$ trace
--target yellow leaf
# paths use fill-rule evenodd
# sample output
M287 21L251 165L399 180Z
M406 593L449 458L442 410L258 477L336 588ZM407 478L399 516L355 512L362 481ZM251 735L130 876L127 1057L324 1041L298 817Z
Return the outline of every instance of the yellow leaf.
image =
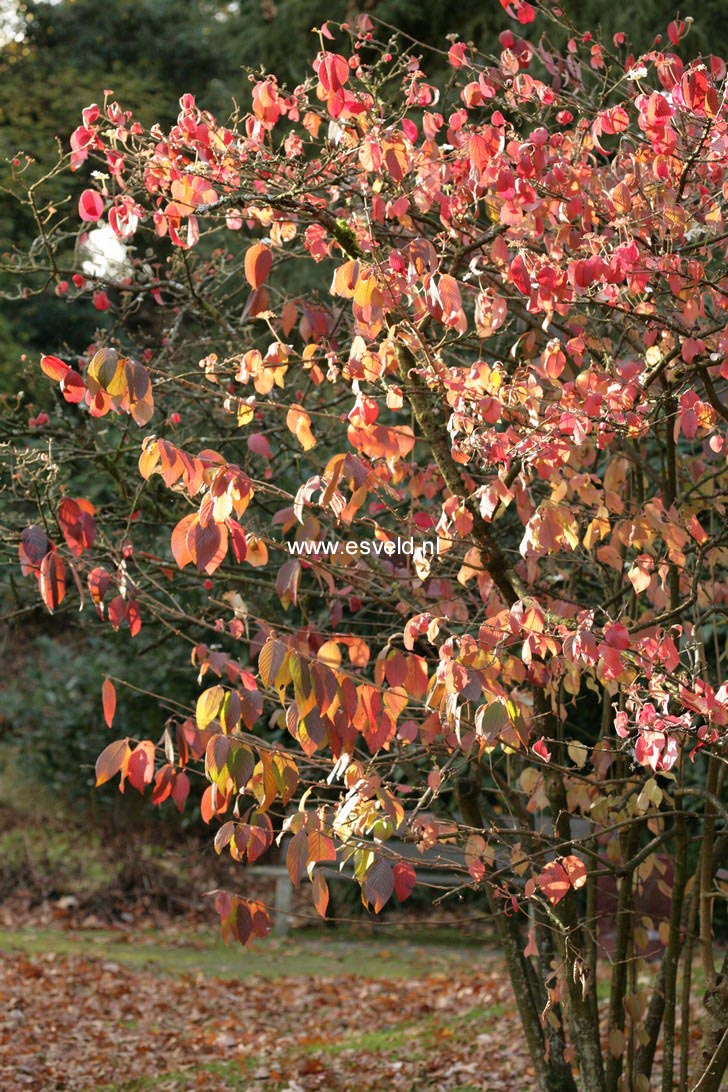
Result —
M576 767L580 769L585 765L588 755L588 749L586 745L577 741L572 741L567 748L569 757Z
M243 427L251 423L254 418L255 410L254 405L246 401L242 401L238 403L237 412L237 421L238 427Z
M326 641L317 652L317 658L322 662L332 667L337 667L341 664L342 656L337 642L333 641Z
M196 720L198 729L201 731L205 729L217 715L225 698L225 691L222 686L217 685L204 691L199 696L196 708Z

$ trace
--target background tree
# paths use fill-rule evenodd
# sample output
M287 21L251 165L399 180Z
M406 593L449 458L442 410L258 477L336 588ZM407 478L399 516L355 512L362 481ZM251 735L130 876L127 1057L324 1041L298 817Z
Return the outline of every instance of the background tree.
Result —
M204 110L227 113L230 100L245 101L248 71L271 71L292 87L305 78L309 64L310 30L327 19L355 19L359 9L347 0L280 0L276 2L212 3L207 0L119 0L112 5L95 0L66 0L51 3L32 0L6 0L0 7L0 158L0 222L0 252L29 245L37 230L32 214L2 195L5 182L11 183L11 164L17 154L30 156L38 179L57 162L58 141L66 141L83 107L98 99L106 86L143 123L171 124L176 114L180 86L186 87ZM76 302L69 312L63 292L47 291L0 316L0 391L15 392L21 384L36 399L42 396L32 369L24 367L22 354L64 344L72 351L81 351L92 338L96 327L110 318ZM437 47L430 53L428 76L436 82L448 79L445 38L450 32L486 51L492 51L504 24L500 6L465 0L454 14L436 0L370 0L362 9L376 13L378 19L423 43ZM624 13L594 0L581 0L578 6L564 4L589 26L600 26L606 39L619 29L630 39L647 44L665 31L662 6L655 0L648 0ZM698 0L690 7L694 22L681 47L686 58L710 49L728 33L724 6L716 0ZM81 191L79 187L43 187L46 200L74 203Z
M543 11L529 40L536 7L514 0L495 57L454 40L443 87L430 83L419 42L399 41L364 15L349 29L322 25L313 78L289 91L269 75L253 81L251 110L222 125L185 93L175 125L149 130L113 100L87 109L71 140L71 168L99 165L77 202L83 232L103 219L127 249L129 266L119 278L78 271L75 232L34 194L43 243L22 269L26 278L65 282L115 316L103 338L77 357L43 356L41 368L79 415L72 429L55 413L34 442L12 450L12 487L21 519L36 503L41 514L21 533L20 564L50 610L88 595L103 625L138 635L150 618L189 645L202 687L194 717L172 694L161 740L139 733L111 742L97 761L98 784L113 778L183 808L196 764L204 761L203 818L216 826L215 848L251 865L271 843L277 813L292 882L311 880L314 905L325 915L329 895L322 864L347 864L372 910L411 893L418 867L400 851L405 839L450 870L452 842L461 845L463 884L482 890L499 932L535 1069L543 1089L648 1089L660 1042L662 1088L718 1089L728 1061L728 975L715 963L714 924L727 845L723 796L728 698L722 678L725 638L725 213L726 155L725 62L682 59L688 22L671 22L663 46L641 53L571 26L558 11ZM232 892L216 900L225 933L244 942L268 930L265 908ZM664 875L666 853L675 862L668 919L645 923L636 900L649 877ZM701 1051L691 1057L691 983L696 953L704 980ZM614 953L608 958L599 929L599 886L616 890ZM64 477L80 461L93 468L98 498L67 493ZM651 926L662 940L658 967L646 963ZM406 547L426 535L440 543L435 557ZM105 682L104 717L113 726L117 691ZM597 989L601 974L610 982L602 1027ZM19 201L30 201L20 165L13 186Z

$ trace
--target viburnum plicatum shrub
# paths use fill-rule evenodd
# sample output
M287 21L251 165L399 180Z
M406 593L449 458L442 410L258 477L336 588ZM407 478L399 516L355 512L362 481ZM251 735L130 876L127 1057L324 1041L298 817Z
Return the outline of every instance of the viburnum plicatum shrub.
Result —
M201 688L195 712L168 700L169 723L161 741L136 726L102 752L96 774L184 807L194 773L208 779L200 807L221 851L250 866L278 839L294 885L310 884L315 909L327 912L326 866L350 873L372 911L410 895L420 866L462 870L462 887L481 891L501 940L538 1081L547 1090L718 1089L728 1061L728 967L716 963L714 927L726 897L728 690L722 678L728 609L726 495L728 348L726 63L718 57L680 60L690 20L671 22L664 40L640 54L618 33L611 42L572 29L558 11L513 0L495 57L451 37L447 85L433 86L418 45L361 16L354 26L322 27L310 79L287 90L271 74L251 78L252 101L223 124L185 93L173 128L146 130L116 101L89 106L71 138L70 167L88 180L77 209L42 209L41 190L30 192L42 237L23 270L36 292L50 284L114 316L80 357L50 345L39 366L77 415L33 420L31 448L14 472L17 496L38 496L42 514L21 533L20 564L50 610L89 596L103 625L137 634L153 622L188 643ZM115 274L79 271L68 237L104 226L127 254ZM228 891L216 899L225 933L244 942L269 930L266 907ZM101 501L69 492L82 452ZM670 908L651 918L646 890L661 890ZM102 707L112 728L116 689L106 680Z

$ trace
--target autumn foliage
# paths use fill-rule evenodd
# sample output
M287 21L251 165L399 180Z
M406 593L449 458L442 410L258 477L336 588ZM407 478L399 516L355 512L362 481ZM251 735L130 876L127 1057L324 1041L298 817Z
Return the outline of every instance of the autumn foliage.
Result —
M565 24L559 12L512 0L494 57L452 40L447 87L433 86L418 47L362 16L353 27L323 27L310 79L288 90L271 75L252 79L252 102L225 124L184 93L175 125L147 130L111 98L87 108L71 139L70 169L98 168L78 202L78 232L103 221L129 250L129 271L117 279L78 276L71 298L104 293L118 317L83 355L45 355L39 367L81 418L88 452L117 452L119 482L108 508L67 492L62 473L20 540L20 565L50 611L90 597L101 624L136 634L155 623L187 641L201 690L195 712L174 705L161 741L125 726L99 757L96 775L185 808L192 776L205 774L201 808L218 850L251 867L277 840L294 885L310 885L315 908L327 914L327 868L350 873L372 911L411 895L420 862L462 869L462 886L480 890L500 934L534 1067L543 1089L648 1090L659 1042L665 1088L717 1090L728 1061L728 975L715 964L714 925L725 897L728 689L722 677L728 606L726 505L728 117L723 59L680 60L689 22L671 22L664 41L640 53L619 35L607 43ZM244 943L269 931L267 909L230 891L216 897L225 934ZM66 224L44 226L49 283L73 275ZM688 998L695 956L707 984L699 1050L691 1050ZM311 543L415 540L413 554L311 549ZM644 906L650 884L672 900L661 919ZM60 408L48 427L61 452L70 427ZM115 685L103 682L103 715L114 732ZM611 981L607 1009L596 996L600 974Z

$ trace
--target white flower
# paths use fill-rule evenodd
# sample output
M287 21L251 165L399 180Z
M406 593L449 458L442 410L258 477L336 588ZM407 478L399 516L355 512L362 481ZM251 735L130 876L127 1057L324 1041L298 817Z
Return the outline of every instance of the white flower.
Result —
M83 257L82 270L89 277L101 278L110 281L119 281L130 275L132 270L127 248L108 224L102 224L89 232L86 240L80 249Z

